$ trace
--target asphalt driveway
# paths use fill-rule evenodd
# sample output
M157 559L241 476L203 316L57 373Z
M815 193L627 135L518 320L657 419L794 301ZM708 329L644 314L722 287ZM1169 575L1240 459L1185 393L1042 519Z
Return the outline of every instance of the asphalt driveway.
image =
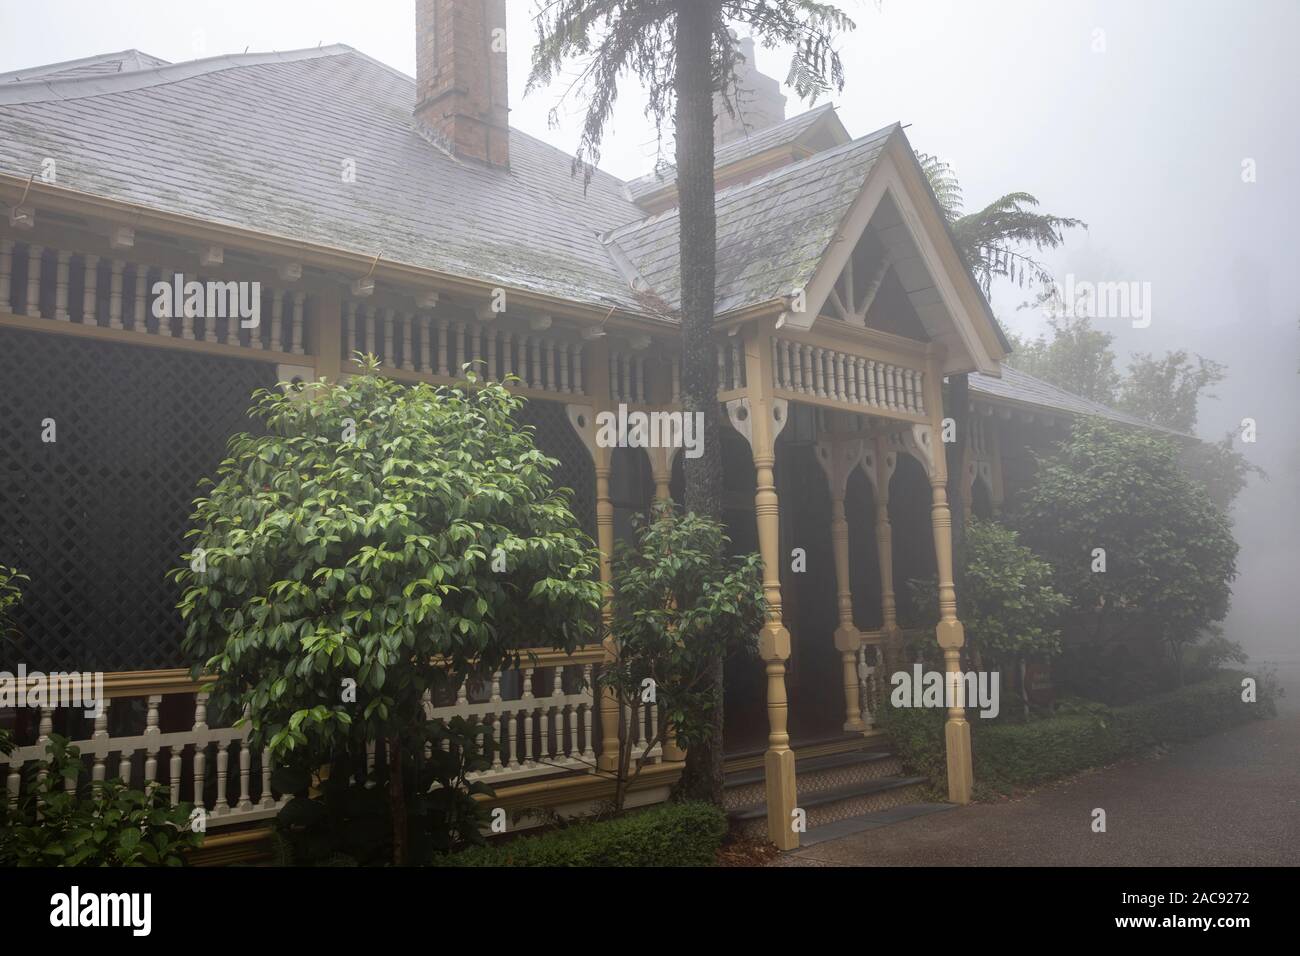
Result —
M1300 663L1278 671L1287 690L1276 719L1257 721L1163 752L1090 771L1013 800L962 807L831 840L781 856L770 865L799 866L967 866L1048 865L1071 866L1211 866L1300 865ZM1091 826L1095 807L1106 810L1106 833L1094 833Z

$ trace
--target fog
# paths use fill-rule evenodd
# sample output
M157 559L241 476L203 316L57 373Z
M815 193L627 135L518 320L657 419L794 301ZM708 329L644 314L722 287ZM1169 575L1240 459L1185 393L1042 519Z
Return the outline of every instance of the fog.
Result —
M1300 30L1300 3L1290 0L1223 2L951 2L844 3L859 27L841 43L848 75L846 90L832 99L855 137L899 119L915 146L953 164L972 210L1013 189L1031 192L1053 213L1081 218L1091 226L1044 259L1058 275L1093 281L1127 280L1152 283L1152 323L1138 330L1126 320L1095 323L1116 336L1116 353L1186 348L1227 364L1228 378L1202 406L1198 433L1216 439L1248 417L1258 422L1258 442L1241 448L1271 479L1253 479L1234 509L1241 556L1228 632L1260 657L1296 659L1295 580L1300 523L1295 502L1300 451L1295 415L1300 405L1300 303L1294 286L1298 255L1293 225L1300 208L1300 76L1293 47ZM244 51L285 50L341 42L414 75L412 0L325 2L46 0L0 7L0 71L132 47L173 61ZM570 100L553 130L546 117L564 85L523 97L532 37L531 0L509 0L511 123L570 151L576 142L582 101ZM610 130L602 166L625 179L645 172L653 162L657 145L638 88L629 81ZM1042 313L1017 308L1027 293L1006 283L993 291L994 309L1009 330L1033 334L1045 326ZM784 78L787 53L760 49L759 68ZM1245 161L1253 162L1255 182L1242 181Z

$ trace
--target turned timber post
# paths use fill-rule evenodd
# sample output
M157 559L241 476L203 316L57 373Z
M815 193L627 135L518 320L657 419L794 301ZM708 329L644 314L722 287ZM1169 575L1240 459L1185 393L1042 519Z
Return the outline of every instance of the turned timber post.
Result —
M832 507L831 534L836 580L838 625L834 633L834 646L840 655L845 699L845 721L842 728L847 732L865 732L867 727L862 717L860 698L860 683L857 670L857 655L863 637L854 622L849 560L849 531L845 505L848 478L861 462L866 448L862 438L818 441L815 457L827 476Z
M769 729L768 747L764 759L769 838L781 850L797 848L800 839L792 824L796 807L795 756L789 745L787 694L785 680L785 662L791 654L790 632L783 626L779 568L780 555L778 498L774 481L775 441L786 420L786 402L771 396L773 379L770 325L751 326L744 339L748 397L728 404L728 412L734 424L744 410L742 434L748 436L756 471L755 511L760 554L763 562L763 587L768 616L760 634L759 649L766 670Z
M961 649L964 644L964 628L957 617L953 567L952 520L947 498L947 470L944 449L934 441L942 429L942 368L940 362L931 360L926 377L926 403L931 412L932 423L929 427L917 426L913 433L919 441L929 441L930 482L932 491L931 519L935 543L940 619L936 629L936 637L944 656L947 687L961 686ZM970 802L973 779L970 728L959 697L948 710L945 728L949 801L964 805Z
M612 449L593 443L591 450L595 473L597 544L600 555L600 578L603 592L602 615L604 658L606 662L614 661L616 654L611 628L613 618L612 595L612 556L614 549L614 511L610 488ZM614 691L607 687L602 691L599 708L601 732L601 748L597 763L601 771L616 772L619 764L619 738L620 706ZM610 402L609 361L607 340L598 339L588 349L587 381L594 411L606 409Z
M889 445L887 437L877 436L874 460L875 471L872 483L875 494L875 516L874 529L881 587L882 635L879 664L884 671L884 680L888 682L889 674L901 665L901 636L897 623L893 573L892 528L889 516L890 483L897 463L897 454Z

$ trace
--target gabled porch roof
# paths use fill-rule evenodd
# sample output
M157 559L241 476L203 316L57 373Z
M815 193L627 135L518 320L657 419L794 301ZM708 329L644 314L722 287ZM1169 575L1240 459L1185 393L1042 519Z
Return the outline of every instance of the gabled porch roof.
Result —
M896 124L720 192L716 202L718 248L715 310L718 317L765 305L782 312L782 325L805 331L815 324L860 239L871 229L888 251L890 262L929 338L945 347L944 372L978 371L994 376L1010 347L958 249L900 124ZM678 255L679 212L676 208L610 231L603 238L612 256L624 269L631 284L655 293L671 310L679 307L681 282ZM795 303L803 292L803 310Z

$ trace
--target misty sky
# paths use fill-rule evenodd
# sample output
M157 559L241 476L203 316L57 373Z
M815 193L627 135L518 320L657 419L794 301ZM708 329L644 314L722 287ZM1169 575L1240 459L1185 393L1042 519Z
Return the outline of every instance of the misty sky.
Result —
M856 136L901 120L914 146L949 161L959 175L970 210L1014 189L1034 193L1049 212L1082 218L1091 228L1045 259L1058 275L1093 281L1131 280L1151 283L1152 323L1143 330L1113 319L1095 324L1116 334L1119 355L1184 347L1228 364L1230 377L1202 407L1199 434L1216 438L1248 416L1258 420L1258 442L1242 449L1271 476L1242 494L1235 513L1242 552L1229 634L1266 656L1297 653L1293 599L1300 535L1296 498L1300 465L1300 303L1295 222L1300 209L1300 71L1293 45L1300 34L1300 0L1085 2L1081 0L885 0L880 4L849 0L841 4L859 24L840 44L848 72L847 89L833 99L848 130ZM341 42L414 75L413 0L232 0L42 1L39 5L0 0L0 72L130 47L173 61L245 51L285 50ZM555 130L546 119L563 85L523 97L532 37L532 0L509 0L511 124L570 150L576 141L582 101L569 101ZM603 167L624 179L646 172L655 158L655 137L638 88L629 81L604 150ZM1032 334L1044 326L1041 313L1017 309L1026 293L1009 286L994 289L993 307L1009 329ZM789 53L759 50L759 69L783 79ZM1242 182L1242 162L1254 160L1256 182ZM790 92L789 115L801 110Z

